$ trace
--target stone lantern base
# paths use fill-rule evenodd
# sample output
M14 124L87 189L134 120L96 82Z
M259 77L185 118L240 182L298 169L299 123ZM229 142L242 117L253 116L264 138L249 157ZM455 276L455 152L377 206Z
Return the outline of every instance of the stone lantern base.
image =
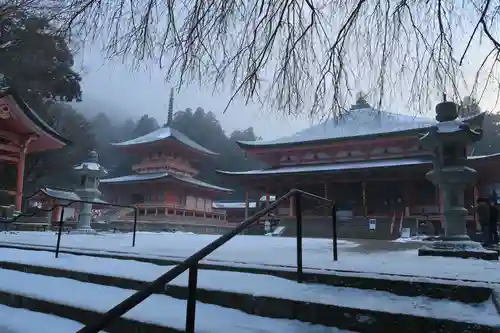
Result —
M464 236L447 237L445 236L437 237L437 239L431 243L422 247L418 251L418 256L437 256L444 257L467 258L471 258L487 260L499 260L499 255L498 251L489 250L484 248L480 243L472 241L468 236L464 235Z
M70 231L71 234L97 234L97 231L91 228L77 228Z

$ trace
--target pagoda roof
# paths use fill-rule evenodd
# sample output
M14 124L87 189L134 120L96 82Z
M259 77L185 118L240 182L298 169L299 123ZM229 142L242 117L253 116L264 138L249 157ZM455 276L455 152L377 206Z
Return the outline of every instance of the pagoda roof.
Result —
M2 120L6 122L7 132L11 132L17 135L28 136L33 134L39 138L28 146L28 152L34 152L52 149L62 148L63 146L71 144L71 141L61 135L40 118L37 113L30 108L14 88L6 86L0 88L0 107L7 103L8 111L14 114L12 116L8 115Z
M352 109L340 119L330 119L289 136L273 140L263 141L237 141L238 145L243 149L260 148L266 148L304 144L315 144L350 139L369 139L383 135L388 136L407 135L427 129L437 124L436 119L393 113L374 109L369 107L358 108ZM468 122L484 114L480 113L466 118L462 118L463 121Z
M328 164L304 165L279 167L273 168L253 170L235 172L229 171L216 170L216 173L229 176L262 176L283 175L309 173L323 173L340 172L352 170L370 169L377 168L386 168L432 164L432 156L423 157L418 157L394 159L366 160L362 161L345 162ZM496 157L500 157L500 153L498 154L475 156L469 156L467 159L471 161L476 161Z
M192 140L188 137L182 133L170 127L166 126L167 127L162 127L154 131L140 137L126 141L116 143L112 143L113 146L122 147L126 147L142 145L150 144L162 141L169 140L174 140L182 144L200 152L207 155L217 156L219 154L209 150Z
M192 177L176 175L165 172L159 173L151 173L137 174L117 177L113 178L101 179L101 184L128 184L132 183L149 182L170 179L190 184L191 185L212 190L224 192L231 192L234 190L222 187L221 187L204 182L196 179Z

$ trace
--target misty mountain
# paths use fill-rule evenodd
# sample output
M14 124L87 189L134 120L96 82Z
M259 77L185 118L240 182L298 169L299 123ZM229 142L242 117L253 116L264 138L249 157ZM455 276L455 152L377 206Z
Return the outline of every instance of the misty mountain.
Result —
M89 121L98 115L98 114L103 113L111 119L113 119L113 123L117 125L125 122L131 118L137 120L142 114L137 112L137 110L128 110L124 108L116 106L111 101L100 98L94 96L84 95L82 101L78 102L71 102L69 103L72 107L75 110L80 114L84 115Z

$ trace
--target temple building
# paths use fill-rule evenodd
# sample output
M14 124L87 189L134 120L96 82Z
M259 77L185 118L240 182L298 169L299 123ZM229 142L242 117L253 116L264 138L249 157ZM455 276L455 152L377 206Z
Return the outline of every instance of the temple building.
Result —
M132 167L134 174L101 180L101 188L106 199L111 202L126 205L133 204L139 207L139 219L143 221L161 221L169 220L174 217L187 217L191 220L195 218L211 219L213 221L225 221L225 212L213 208L213 202L222 195L232 193L231 189L216 186L194 178L199 174L195 164L203 163L205 159L217 157L218 153L213 152L205 148L171 127L173 116L173 91L169 103L168 121L165 126L143 136L123 142L112 144L118 149L122 150L139 158L140 162Z
M2 189L2 192L14 197L14 203L16 210L21 211L23 200L23 188L25 164L27 154L62 148L71 142L59 134L46 123L25 103L17 92L12 87L2 87L0 90L0 161L16 165L17 172L15 189Z
M412 233L429 224L436 230L442 222L442 202L436 187L424 177L432 167L432 152L425 149L419 142L420 134L437 123L434 119L392 113L373 109L362 96L342 119L332 119L287 137L270 141L238 142L239 147L251 156L265 162L269 167L264 169L236 172L217 170L229 183L234 182L242 184L247 188L247 192L257 192L268 196L272 193L279 197L292 188L297 188L335 200L337 207L338 230L341 237L390 239L399 237L402 228L410 228ZM471 207L479 195L491 195L491 185L496 183L500 175L497 171L500 164L500 154L485 156L474 156L472 148L468 146L468 164L478 171L478 182L466 190L466 207ZM331 214L329 210L318 208L319 203L303 200L304 232L306 237L328 237L332 235ZM282 225L287 227L286 235L292 235L295 229L294 198L278 209ZM479 113L462 119L473 128L481 127L485 113ZM471 212L468 223L470 230L475 232L475 217Z

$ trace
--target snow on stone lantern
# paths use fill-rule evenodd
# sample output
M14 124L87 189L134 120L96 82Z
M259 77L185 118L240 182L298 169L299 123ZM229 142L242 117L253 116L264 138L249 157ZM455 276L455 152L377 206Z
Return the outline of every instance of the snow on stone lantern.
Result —
M498 252L484 249L481 244L471 240L467 234L466 223L468 211L464 206L464 198L466 185L475 182L477 171L467 166L467 145L479 141L482 137L482 130L472 130L469 125L458 119L457 104L446 100L446 95L444 95L444 101L436 105L436 120L439 122L420 138L422 145L434 151L433 162L433 169L427 173L426 177L438 187L443 202L444 228L444 234L428 245L419 249L419 256L440 256L470 258L480 258L494 260L498 259Z
M74 171L79 177L79 182L75 192L83 201L93 201L97 199L101 196L101 193L98 189L101 178L107 175L107 170L98 163L98 153L91 149L88 156L84 162L74 167ZM76 232L90 233L94 232L91 227L92 207L92 203L80 203L77 228Z

